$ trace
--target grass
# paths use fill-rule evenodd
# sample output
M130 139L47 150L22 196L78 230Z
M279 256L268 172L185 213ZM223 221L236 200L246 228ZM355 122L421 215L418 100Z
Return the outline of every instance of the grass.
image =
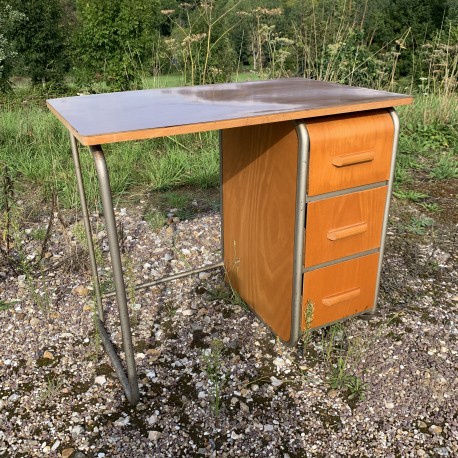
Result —
M226 377L223 371L222 362L223 354L222 356L223 344L221 340L216 339L211 342L211 347L203 352L202 355L203 368L208 377L210 389L213 413L218 417L221 407L221 397L222 391L226 382Z
M50 95L21 90L14 95L0 100L0 165L8 167L16 184L16 190L35 189L43 200L49 200L53 192L57 193L59 206L69 208L77 207L79 202L73 169L68 132L54 116L44 107L44 98ZM218 136L216 131L198 134L107 145L105 149L113 193L115 198L128 193L134 184L146 190L170 190L179 186L190 185L204 188L217 186L219 182L219 167ZM412 182L412 175L418 170L425 170L431 180L458 178L458 98L431 94L427 96L418 96L413 105L399 108L401 120L401 133L397 163L396 192L406 192L403 187ZM98 208L97 180L93 168L92 159L86 148L81 149L81 159L89 205ZM178 74L145 79L145 87L167 87L182 84ZM241 81L257 78L253 73L242 73L236 76Z

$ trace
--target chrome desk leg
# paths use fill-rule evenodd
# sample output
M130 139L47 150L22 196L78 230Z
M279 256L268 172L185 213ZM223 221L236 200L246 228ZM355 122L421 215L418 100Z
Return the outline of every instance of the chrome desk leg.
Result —
M389 212L392 196L392 192L395 174L396 158L399 138L400 126L399 118L394 108L390 108L389 112L393 122L394 128L393 144L392 149L391 166L386 199L384 214L380 247L378 268L377 275L375 296L373 308L370 313L374 314L376 311L379 293L384 251L385 250L386 236L388 226Z
M296 194L295 226L294 247L293 276L292 305L291 329L290 336L289 345L295 345L300 336L301 326L303 270L304 262L303 258L304 248L305 216L307 174L309 147L310 142L308 132L304 121L296 123L296 129L298 141L298 154L297 171Z
M109 248L116 294L116 300L119 312L123 343L124 350L127 369L127 378L122 365L122 364L104 327L102 320L97 322L101 338L125 392L126 397L131 405L136 405L139 399L138 379L134 355L130 322L120 253L113 205L108 172L104 155L101 146L96 146L90 146L90 150L93 156L98 177L100 192L108 238Z
M77 184L82 210L89 255L93 279L96 300L99 319L103 322L103 309L101 295L99 278L98 275L96 259L93 242L92 233L89 216L85 193L84 184L82 176L78 148L75 137L71 135L72 154L77 178Z

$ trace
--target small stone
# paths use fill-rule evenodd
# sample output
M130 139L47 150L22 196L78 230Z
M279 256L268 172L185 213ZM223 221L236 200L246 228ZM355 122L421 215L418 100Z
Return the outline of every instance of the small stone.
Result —
M242 434L238 434L234 431L232 431L231 434L231 439L236 440L237 440L243 437L243 435Z
M198 399L205 399L206 397L206 393L204 391L200 391L198 394Z
M274 426L270 424L265 424L263 428L264 432L270 432L274 430Z
M420 429L425 429L427 428L427 424L423 421L422 420L418 420L417 424Z
M40 322L40 320L38 318L34 317L30 319L30 325L34 327L38 325Z
M62 338L72 338L73 336L73 334L71 333L61 333L60 336Z
M429 429L430 432L434 434L438 434L438 435L442 433L442 428L439 426L435 425L431 425Z
M166 261L171 261L173 259L173 255L169 254L171 253L167 253L165 254L163 259Z
M149 431L148 435L148 439L155 442L159 440L159 439L162 435L163 434L159 431Z
M278 387L282 385L283 383L283 381L276 378L275 376L271 376L271 383L274 387Z
M87 296L89 292L88 288L82 285L75 287L73 290L77 295L82 296Z
M70 432L72 436L73 439L80 435L84 432L84 428L83 427L79 425L76 425L71 428L70 427Z
M211 274L210 272L200 272L199 275L199 279L206 279L210 278Z
M240 408L243 412L247 413L249 412L249 408L248 405L243 402L240 401Z
M61 442L58 440L56 440L56 441L51 448L51 451L55 451L60 445Z
M231 401L231 405L233 405L237 404L238 400L239 401L237 397L232 397L230 403Z
M94 383L99 385L103 385L107 382L106 377L105 375L101 375L96 377Z
M43 447L42 452L45 454L49 454L51 450L51 447L49 445L45 445L47 446Z
M83 311L88 312L86 311L92 312L94 309L92 305L90 304L85 304L83 307Z
M393 409L395 406L393 402L385 402L385 407L388 409Z
M337 397L338 395L338 391L334 389L332 389L328 392L328 396L333 399Z
M153 362L157 360L161 355L161 350L157 349L148 349L147 351L146 349L146 354Z
M46 359L52 359L50 360L54 359L54 356L50 351L46 350L43 354L43 358Z
M61 453L62 458L68 458L74 453L75 449L73 448L65 448L67 449L63 449Z
M154 414L152 415L147 419L148 423L148 424L152 425L156 424L158 420L158 416Z
M185 309L187 310L182 311L182 315L186 316L190 316L194 314L194 310L190 309Z
M130 417L128 416L124 416L126 417L121 417L117 419L114 423L115 426L121 427L125 426L130 423Z
M434 447L434 452L435 452L437 456L443 456L448 457L449 455L449 450L445 447L436 447L435 449Z

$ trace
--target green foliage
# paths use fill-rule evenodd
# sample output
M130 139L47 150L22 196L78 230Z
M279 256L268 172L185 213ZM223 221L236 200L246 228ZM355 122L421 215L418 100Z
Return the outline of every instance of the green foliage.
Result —
M226 375L223 371L223 341L216 339L211 342L211 347L203 352L202 355L203 368L208 377L210 388L213 412L216 416L219 414L221 407L221 399L222 391L227 381Z
M110 90L125 90L137 88L139 84L143 61L152 47L156 29L159 23L159 0L100 0L93 2L78 0L77 5L80 23L79 32L76 37L74 52L75 68L80 81L92 91L94 82L105 81Z
M415 216L411 217L410 221L406 225L406 229L409 233L422 236L426 234L428 229L430 229L434 224L434 219L421 215L419 217Z
M0 93L10 89L9 77L11 73L12 69L13 60L17 55L14 45L13 32L17 25L26 19L25 15L14 9L8 4L1 0L0 1Z
M33 84L54 82L61 83L67 66L65 51L63 44L64 40L64 32L60 26L61 10L58 0L11 0L12 5L27 17L15 30L15 46L18 53L19 61L17 65L17 71L30 77Z

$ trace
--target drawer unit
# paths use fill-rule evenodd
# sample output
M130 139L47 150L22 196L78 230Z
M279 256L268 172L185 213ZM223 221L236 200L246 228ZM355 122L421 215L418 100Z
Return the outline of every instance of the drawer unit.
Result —
M327 262L376 248L380 246L382 228L387 190L387 186L364 191L351 193L336 197L307 203L305 247L305 268Z
M305 273L303 291L303 312L308 303L313 304L313 319L310 327L318 327L365 311L373 307L379 257L377 253ZM304 313L302 313L302 330L305 326L304 319Z
M389 176L393 142L393 122L388 112L384 111L363 112L356 115L343 115L307 120L306 124L310 139L308 195L313 196L387 180Z
M313 304L312 329L374 309L377 295L389 196L391 191L394 145L397 140L397 119L391 110L376 110L316 117L295 122L280 122L224 130L221 136L223 240L226 277L231 286L262 321L270 327L274 334L286 342L295 343L304 329L304 312L308 303Z

